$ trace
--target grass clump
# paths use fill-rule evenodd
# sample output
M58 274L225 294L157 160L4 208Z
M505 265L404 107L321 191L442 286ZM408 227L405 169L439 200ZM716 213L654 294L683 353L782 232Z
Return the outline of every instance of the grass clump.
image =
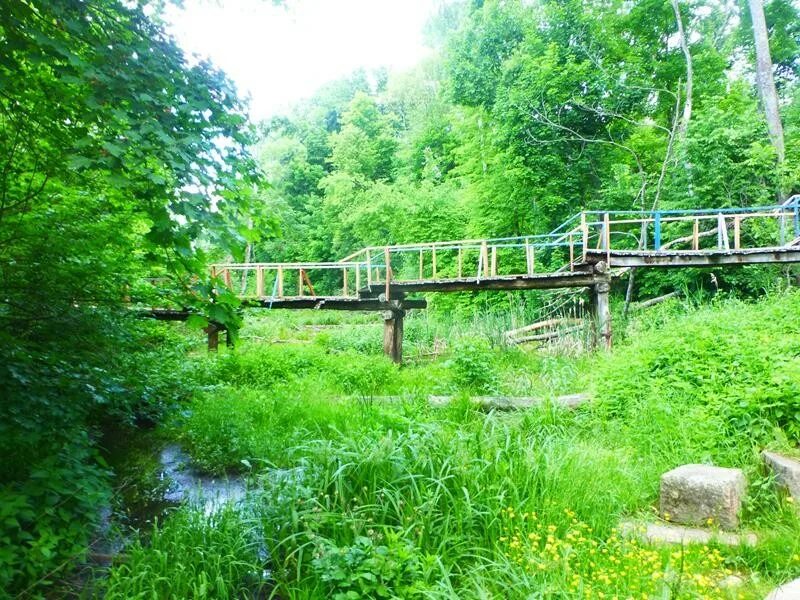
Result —
M263 587L264 560L259 555L257 531L240 514L228 508L209 517L193 509L184 509L174 513L163 525L155 524L146 544L136 540L126 551L123 559L111 568L103 590L103 598L119 600L164 598L219 599L253 597L258 589Z

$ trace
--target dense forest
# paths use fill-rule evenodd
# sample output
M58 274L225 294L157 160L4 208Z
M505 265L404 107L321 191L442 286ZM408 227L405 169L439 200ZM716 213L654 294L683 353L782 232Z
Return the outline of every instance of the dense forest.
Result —
M428 316L408 323L408 340L432 363L397 371L360 332L357 318L339 343L315 320L246 326L237 296L207 269L213 260L260 261L336 260L367 245L546 233L581 210L759 206L779 204L800 190L800 6L791 0L442 0L426 27L429 57L409 72L361 71L332 82L282 116L254 124L233 83L210 62L189 60L167 32L160 2L109 0L9 0L0 4L0 480L0 597L245 597L266 586L275 597L503 597L514 588L579 594L567 571L549 578L514 567L518 555L495 546L514 527L512 506L542 506L558 535L595 528L633 571L642 557L615 540L612 519L648 507L655 490L635 487L669 463L665 450L683 439L682 458L752 465L752 448L774 442L797 449L796 331L785 330L799 301L791 292L751 309L732 300L719 313L742 328L720 326L705 338L713 306L670 326L689 307L667 308L651 321L633 322L620 339L644 335L609 363L589 357L532 356L497 343L507 296L468 292L432 300ZM226 510L208 522L200 511L178 512L171 521L123 535L128 550L92 585L79 575L126 482L115 453L123 440L180 438L196 465L214 473L247 471L270 501L256 516ZM584 383L617 402L577 416L535 412L507 422L455 405L441 420L426 407L373 407L362 399L382 394L576 393ZM752 501L748 523L782 533L763 549L727 556L724 568L752 572L755 591L797 572L797 518L760 494ZM758 267L714 271L714 291L749 298L778 288L790 270ZM637 274L632 296L645 298L678 289L701 302L709 271L681 270ZM201 330L214 321L245 343L212 359L197 352ZM677 402L676 414L707 423L702 436L680 431L655 395L660 390ZM185 326L141 319L150 307L179 307L193 313ZM729 364L740 370L738 344L757 367L741 375L753 393L747 397L726 377ZM663 358L657 328L685 326L701 340L697 349L672 333ZM299 483L266 481L269 468L299 468L309 478ZM699 572L723 573L708 548L686 559ZM780 377L761 359L771 352L786 354ZM552 484L559 473L598 495ZM654 410L663 432L638 417L641 406ZM710 372L707 379L679 361L687 355ZM688 380L716 403L707 406L683 384ZM347 395L361 400L334 408L323 400ZM440 359L441 338L450 336L455 353ZM174 561L159 562L158 555L186 557L180 576ZM312 340L292 337L305 326L318 328ZM623 473L611 491L591 487ZM534 292L518 296L532 308L542 301ZM653 459L646 468L629 457L638 452ZM269 348L249 346L256 339L280 341ZM752 447L731 449L751 431ZM596 499L607 493L619 495L606 506ZM597 582L595 574L578 570L582 581ZM775 337L755 343L770 326ZM658 388L661 374L674 388ZM545 454L527 455L538 443Z
M261 260L336 260L366 245L524 235L546 233L580 210L718 207L771 205L798 191L798 35L798 7L790 2L772 1L764 6L783 132L781 140L771 140L756 84L753 26L746 2L666 2L657 0L630 2L446 3L428 25L428 39L436 51L413 71L401 74L359 73L324 88L288 115L261 125L256 155L272 186L262 194L283 233L278 241L256 244L254 256ZM719 276L726 284L760 289L765 281L722 272ZM686 273L644 284L644 291L688 283Z

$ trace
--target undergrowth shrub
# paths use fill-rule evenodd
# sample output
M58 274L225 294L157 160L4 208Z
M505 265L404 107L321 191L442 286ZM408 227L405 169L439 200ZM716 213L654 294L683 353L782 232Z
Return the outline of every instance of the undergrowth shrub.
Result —
M449 362L452 370L453 383L459 388L480 393L496 391L499 382L496 369L497 361L497 356L487 340L480 338L468 338L459 341L452 349L452 356Z

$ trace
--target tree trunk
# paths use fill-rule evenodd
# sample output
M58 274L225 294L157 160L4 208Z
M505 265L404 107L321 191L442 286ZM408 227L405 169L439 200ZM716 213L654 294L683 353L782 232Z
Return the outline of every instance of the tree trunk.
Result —
M691 53L688 46L688 40L684 28L678 0L671 0L675 14L678 32L680 46L685 58L686 66L686 75L685 98L682 117L679 128L679 138L683 139L685 137L692 112L693 74L693 65Z
M785 155L784 140L779 111L778 99L774 81L772 64L768 40L768 36L762 0L748 0L752 20L756 51L757 85L764 109L770 138L776 151L778 162L782 163Z

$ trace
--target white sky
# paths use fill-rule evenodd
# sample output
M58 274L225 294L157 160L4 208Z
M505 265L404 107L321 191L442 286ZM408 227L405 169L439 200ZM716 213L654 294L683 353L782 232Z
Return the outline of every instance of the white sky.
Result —
M311 95L322 85L350 73L360 67L369 69L385 66L391 71L407 69L420 61L428 52L423 42L423 27L436 5L436 0L286 0L286 6L274 6L271 0L184 0L184 9L179 9L169 3L165 16L171 32L187 52L209 58L229 75L243 95L249 95L251 117L255 120L285 111L291 103Z

